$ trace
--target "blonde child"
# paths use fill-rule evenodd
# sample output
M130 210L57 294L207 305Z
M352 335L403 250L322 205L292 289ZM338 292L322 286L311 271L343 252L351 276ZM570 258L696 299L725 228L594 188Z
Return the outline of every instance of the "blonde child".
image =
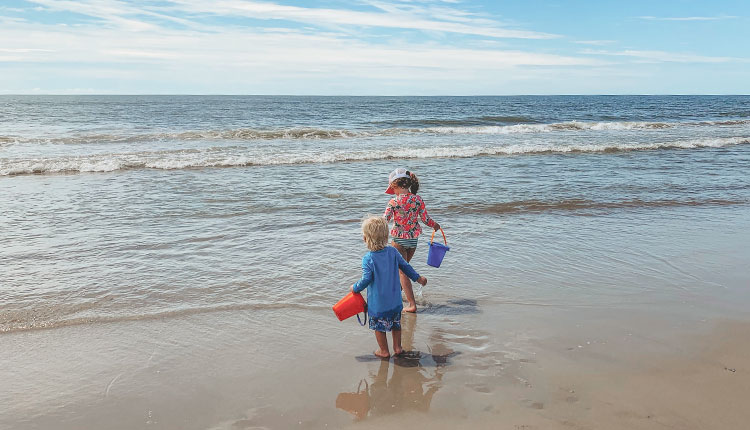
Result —
M396 248L407 262L411 260L416 250L418 238L422 231L418 221L421 220L426 225L436 230L440 230L440 225L428 216L423 199L417 194L419 187L419 181L416 175L401 167L391 172L389 176L389 186L385 192L396 196L389 201L384 213L386 221L394 220L394 226L390 232L393 239L392 246ZM411 282L408 277L402 271L400 276L401 285L409 305L404 310L408 312L416 312L416 303Z
M369 250L362 259L362 278L350 288L354 292L360 292L367 287L367 299L370 329L374 330L378 348L374 353L377 357L386 359L390 357L390 353L386 333L390 331L392 335L394 354L399 356L403 351L401 344L401 327L400 320L403 307L401 296L401 286L399 278L399 272L424 286L428 280L419 275L404 259L396 249L388 245L388 226L386 220L381 217L368 217L362 223L363 240Z

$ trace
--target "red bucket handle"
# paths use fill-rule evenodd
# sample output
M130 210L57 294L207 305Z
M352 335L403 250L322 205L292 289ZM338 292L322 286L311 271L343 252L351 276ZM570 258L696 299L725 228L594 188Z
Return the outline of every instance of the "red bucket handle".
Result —
M445 245L447 246L447 240L444 232L442 228L438 229L440 230L443 236ZM433 230L430 242L432 244L434 240L435 232L438 230Z

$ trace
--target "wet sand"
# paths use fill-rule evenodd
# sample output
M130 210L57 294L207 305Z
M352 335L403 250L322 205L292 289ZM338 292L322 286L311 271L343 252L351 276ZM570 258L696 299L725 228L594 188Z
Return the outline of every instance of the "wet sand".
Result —
M568 429L745 429L750 410L743 406L750 394L750 321L704 320L658 314L645 309L612 309L528 307L462 299L443 300L436 292L425 295L433 302L422 307L418 314L403 317L405 356L385 361L373 357L374 335L351 321L338 322L328 310L218 312L182 317L20 332L0 336L0 360L5 368L0 396L0 428L27 429L65 429L88 428L133 429L375 428L403 424L433 428Z
M668 428L691 429L746 429L750 413L744 405L750 394L750 323L722 322L705 334L676 338L672 353L661 355L630 354L624 357L613 354L589 355L573 358L574 354L535 373L535 378L542 378L549 387L559 389L546 391L547 402L542 406L547 411L536 416L540 428L554 428L557 424L576 428L642 429Z

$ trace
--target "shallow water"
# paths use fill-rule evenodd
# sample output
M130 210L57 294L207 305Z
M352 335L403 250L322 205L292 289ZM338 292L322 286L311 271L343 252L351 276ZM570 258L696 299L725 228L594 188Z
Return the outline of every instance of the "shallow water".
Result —
M15 176L3 178L3 259L4 280L0 332L80 323L147 318L215 310L296 307L326 309L358 275L359 260L365 251L359 239L359 220L368 213L381 213L386 202L382 178L389 168L404 162L367 162L167 171L136 170L91 174ZM681 242L691 235L722 234L729 239L744 232L750 199L750 147L601 155L592 154L411 160L409 165L423 176L423 195L432 216L444 226L451 248L440 271L425 266L427 236L423 237L414 265L443 290L470 288L479 296L496 294L498 276L507 282L537 285L532 292L513 300L569 299L573 304L610 296L610 300L626 300L637 292L606 280L614 270L618 281L629 274L710 292L717 287L709 280L697 280L690 274L695 270L710 271L710 263L697 260L695 266L681 267L673 260L686 247ZM639 251L646 247L653 248L649 256Z
M541 285L597 280L584 285L535 291L532 297L565 295L619 298L601 278L610 270L662 278L669 282L695 281L684 268L669 266L686 220L705 217L708 223L744 225L750 197L750 97L537 97L364 98L336 97L65 97L3 96L0 100L0 175L4 281L0 332L101 321L115 321L231 309L326 308L356 276L362 252L357 223L367 213L381 213L388 197L382 193L388 171L403 164L421 175L422 194L433 217L444 226L452 246L446 266L434 274L449 288L471 288L480 297L496 293L496 278ZM640 255L641 241L654 241L654 256ZM589 267L592 254L612 266ZM425 259L425 236L416 261ZM660 232L672 238L659 245ZM620 289L623 298L634 292Z

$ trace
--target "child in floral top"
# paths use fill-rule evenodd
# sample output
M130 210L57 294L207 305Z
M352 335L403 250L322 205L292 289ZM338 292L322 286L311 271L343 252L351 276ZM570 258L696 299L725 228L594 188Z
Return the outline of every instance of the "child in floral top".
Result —
M423 199L416 194L419 188L419 182L415 174L403 168L397 168L389 176L389 186L385 193L397 195L389 201L385 211L384 216L387 221L394 220L394 225L390 232L393 239L392 245L398 250L407 262L411 260L416 250L418 238L422 231L419 221L436 230L440 230L440 225L428 216ZM401 272L400 277L401 285L409 305L403 309L407 312L416 312L416 303L411 282L408 276Z

